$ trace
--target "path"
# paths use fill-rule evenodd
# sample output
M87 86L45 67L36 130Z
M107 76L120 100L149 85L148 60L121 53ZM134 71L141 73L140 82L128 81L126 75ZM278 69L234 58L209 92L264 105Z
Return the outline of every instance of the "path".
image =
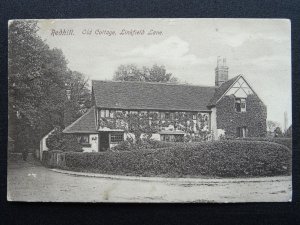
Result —
M19 162L9 163L8 170L8 200L17 201L35 201L68 202L169 202L239 202L248 201L252 202L259 201L288 201L291 197L291 177L278 177L261 181L253 180L238 182L208 182L205 180L198 179L193 182L180 180L181 181L152 181L126 180L81 176L77 176L55 172L38 164L18 161Z

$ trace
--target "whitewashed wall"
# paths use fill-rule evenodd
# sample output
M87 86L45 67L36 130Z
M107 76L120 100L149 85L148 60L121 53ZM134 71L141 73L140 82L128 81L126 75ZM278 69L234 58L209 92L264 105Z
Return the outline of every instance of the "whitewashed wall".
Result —
M83 151L86 152L98 152L98 143L99 139L98 134L90 134L89 137L89 142L91 146L92 147L83 147Z
M55 131L53 130L51 131L45 136L40 140L40 146L39 159L42 160L42 157L43 151L48 151L48 147L46 145L46 140L49 136L51 134Z
M217 107L213 107L212 109L211 107L211 113L210 120L211 126L211 130L213 134L214 139L218 139L217 121L216 108Z

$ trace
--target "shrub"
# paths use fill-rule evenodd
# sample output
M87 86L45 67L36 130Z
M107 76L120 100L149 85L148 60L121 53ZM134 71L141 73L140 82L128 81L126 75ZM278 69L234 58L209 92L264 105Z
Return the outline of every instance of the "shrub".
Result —
M261 138L257 137L259 138L249 138L237 139L240 140L257 141L261 141L274 142L285 146L292 150L292 138L282 138L284 137L280 138Z
M67 152L68 151L81 152L83 151L82 147L78 142L76 136L75 136L71 134L64 134L60 129L56 129L46 140L46 144L50 151L51 150L55 150L59 149L59 150Z
M134 143L131 141L126 141L128 140L119 143L119 144L112 148L113 151L130 151L152 149L156 149L168 147L172 146L176 143L171 142L167 142L159 141L151 139L142 139L140 143Z
M70 152L66 153L66 166L70 169L78 171L85 171L109 174L141 176L194 177L204 176L215 177L246 177L265 176L288 175L291 171L291 150L281 145L275 143L258 141L215 141L213 142L191 143L176 143L171 147L166 147L161 149L139 150L120 152L116 152L80 153Z
M121 142L117 145L110 149L113 151L128 151L132 150L132 146L133 144L128 141L123 141Z

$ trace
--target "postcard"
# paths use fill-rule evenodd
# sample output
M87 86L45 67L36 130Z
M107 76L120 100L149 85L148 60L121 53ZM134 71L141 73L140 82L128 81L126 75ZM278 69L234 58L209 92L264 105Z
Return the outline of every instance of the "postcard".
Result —
M283 19L156 19L51 19L11 20L8 24L8 156L7 201L43 202L159 202L227 203L244 202L286 202L292 200L292 152L291 25L289 20Z

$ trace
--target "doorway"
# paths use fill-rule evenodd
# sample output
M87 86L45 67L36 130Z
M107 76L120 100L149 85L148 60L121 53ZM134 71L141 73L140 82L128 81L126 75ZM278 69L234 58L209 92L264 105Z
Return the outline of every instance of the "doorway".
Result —
M109 137L109 132L100 132L99 135L99 151L105 151L109 149L110 148Z

